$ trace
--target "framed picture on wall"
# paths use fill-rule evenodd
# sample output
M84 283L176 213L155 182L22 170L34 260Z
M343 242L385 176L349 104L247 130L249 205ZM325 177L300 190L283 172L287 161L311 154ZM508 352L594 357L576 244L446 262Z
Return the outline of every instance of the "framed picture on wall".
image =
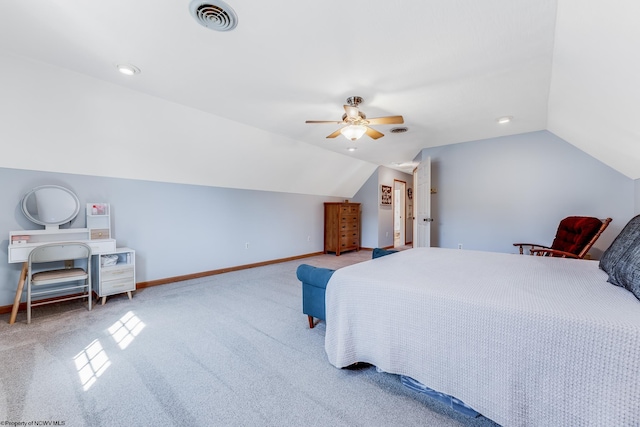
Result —
M386 206L390 206L392 203L392 188L391 186L381 185L381 205Z

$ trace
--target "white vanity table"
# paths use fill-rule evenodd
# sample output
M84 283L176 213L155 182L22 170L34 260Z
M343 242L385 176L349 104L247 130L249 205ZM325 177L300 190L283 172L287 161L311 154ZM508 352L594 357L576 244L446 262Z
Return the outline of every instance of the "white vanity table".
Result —
M46 229L13 231L9 232L8 263L23 263L9 323L13 324L16 319L28 269L27 263L30 251L41 245L56 242L78 242L85 243L91 247L93 258L99 261L101 255L114 254L129 254L124 259L127 263L114 271L126 270L126 287L121 280L116 286L103 287L104 269L96 268L92 278L94 289L103 300L103 305L107 295L123 292L127 292L131 299L131 291L135 290L134 251L128 248L120 249L116 248L116 241L110 237L110 213L108 204L87 204L87 228L78 228L60 229L59 226L73 220L79 212L79 202L75 194L66 188L53 185L45 185L35 188L25 195L22 201L22 211L29 219L37 224L44 225ZM101 208L99 212L92 208L97 205ZM107 294L102 290L107 289Z
M116 247L116 243L115 239L109 239L91 240L90 229L86 228L75 228L73 229L31 230L11 231L9 235L8 258L8 263L13 263L26 262L32 249L40 245L48 243L67 241L86 243L92 248L92 254L101 254L115 251ZM25 237L25 239L20 238Z

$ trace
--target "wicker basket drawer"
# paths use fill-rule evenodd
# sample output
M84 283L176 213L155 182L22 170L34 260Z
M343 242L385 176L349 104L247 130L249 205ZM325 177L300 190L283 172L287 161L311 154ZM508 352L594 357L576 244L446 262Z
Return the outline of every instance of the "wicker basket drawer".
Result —
M106 239L110 238L109 233L109 229L91 229L91 233L90 238L92 240L102 239Z

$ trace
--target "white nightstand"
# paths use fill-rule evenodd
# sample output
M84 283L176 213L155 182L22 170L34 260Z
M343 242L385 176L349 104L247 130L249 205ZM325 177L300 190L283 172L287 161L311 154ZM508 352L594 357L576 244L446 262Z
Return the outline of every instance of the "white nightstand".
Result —
M131 300L132 298L131 292L136 289L135 272L135 251L129 248L117 248L113 252L101 254L93 257L92 276L93 289L102 299L102 306L106 301L106 297L112 295L126 292Z

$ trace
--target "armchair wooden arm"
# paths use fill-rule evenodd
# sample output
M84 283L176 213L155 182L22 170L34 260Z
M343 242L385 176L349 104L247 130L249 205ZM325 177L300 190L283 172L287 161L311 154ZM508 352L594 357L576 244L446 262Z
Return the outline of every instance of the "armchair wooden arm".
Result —
M548 249L531 249L531 255L542 256L552 256L566 258L581 259L577 255L570 252L547 248Z
M524 246L530 246L530 252L536 248L546 249L550 249L550 247L542 245L529 243L513 243L514 246L519 246L519 253L523 255L523 250Z

